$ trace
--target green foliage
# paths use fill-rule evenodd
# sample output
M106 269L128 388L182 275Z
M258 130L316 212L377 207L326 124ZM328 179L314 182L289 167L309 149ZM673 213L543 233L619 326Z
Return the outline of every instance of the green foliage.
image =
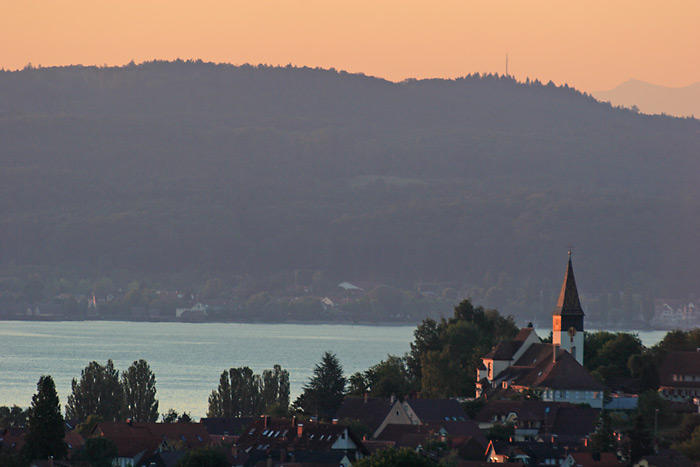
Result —
M248 367L232 368L222 373L217 390L213 391L209 397L208 417L230 417L257 416L262 414L275 405L285 409L289 404L289 376L287 371L282 369L279 365L275 365L273 369L263 371L262 376L256 374Z
M683 442L690 439L693 436L694 430L700 426L700 414L696 413L688 414L685 415L673 436L676 442Z
M156 398L156 379L148 364L144 359L133 362L131 366L122 374L122 384L124 396L124 404L123 417L130 418L134 421L141 422L156 422L158 419L158 402Z
M353 463L353 467L434 467L434 463L415 451L406 447L397 449L391 448L374 452L370 456Z
M406 395L410 394L413 386L413 381L407 366L405 358L392 355L388 355L387 359L371 367L363 373L355 373L349 378L348 395L357 396L363 396L366 392L372 397L382 397L387 398L393 395L402 398Z
M482 356L501 339L512 339L518 331L512 317L504 318L494 310L484 310L482 306L474 307L470 300L463 300L454 310L454 316L448 320L442 319L439 323L427 318L419 325L414 333L415 340L411 345L411 351L406 358L408 367L416 380L420 381L420 392L422 397L442 398L456 396L469 396L474 394L474 374Z
M0 406L0 430L12 427L16 428L25 426L27 421L29 411L28 409L24 409L14 404L12 407Z
M28 462L24 459L18 454L11 453L7 452L0 452L0 464L4 467L27 467Z
M635 368L639 373L643 369L638 363L645 349L638 336L627 333L613 333L605 331L586 332L584 338L584 362L586 368L591 372L595 372L605 382L614 377L632 377L632 371L630 365L630 359L635 358Z
M95 361L89 363L87 367L82 371L80 382L73 378L71 385L72 389L71 393L68 397L66 408L66 416L70 419L86 420L91 415L97 415L106 421L120 421L121 417L124 398L124 391L119 378L119 371L115 369L111 358L104 366Z
M602 410L598 417L596 428L595 432L590 435L590 442L588 447L591 452L615 452L617 445L617 439L615 435L610 416L610 413L606 410Z
M652 453L653 451L652 437L650 431L641 414L638 414L634 419L634 424L631 430L627 433L630 439L629 454L630 458L630 462L634 463L644 456Z
M511 422L507 422L503 424L495 424L487 430L486 435L487 439L494 441L507 441L514 436L515 432L515 425Z
M294 403L294 408L308 416L315 416L322 420L330 421L341 406L345 393L346 379L343 373L343 369L335 355L325 351L320 363L316 364L313 374L309 381L303 388L303 392Z
M696 426L689 436L685 440L673 444L672 448L677 450L681 452L692 460L696 462L700 461L700 426Z
M93 437L86 439L85 444L81 450L74 456L74 460L84 461L88 462L91 467L112 467L114 461L118 456L118 450L116 445L112 440L101 437Z
M228 467L229 465L226 457L223 453L210 448L202 449L190 451L177 462L176 467Z
M76 426L75 431L81 434L85 435L89 434L97 423L104 421L99 415L92 414L87 419Z
M25 444L22 449L22 455L26 460L41 459L48 459L51 455L56 459L63 459L68 453L68 449L64 439L65 434L64 421L61 411L58 397L53 379L49 376L42 376L39 380L37 386L37 392L32 398L27 425L27 431L25 437Z
M650 427L657 425L659 429L676 425L678 421L676 416L672 410L669 402L661 397L657 391L652 390L648 390L639 394L637 406L637 415L641 417L645 426Z
M478 399L467 400L461 403L462 407L467 415L472 419L475 419L477 413L487 404L487 400L483 397Z
M355 420L346 418L338 421L339 424L342 425L347 426L350 431L351 431L361 439L365 437L368 439L372 439L373 435L373 431L370 427L360 420Z

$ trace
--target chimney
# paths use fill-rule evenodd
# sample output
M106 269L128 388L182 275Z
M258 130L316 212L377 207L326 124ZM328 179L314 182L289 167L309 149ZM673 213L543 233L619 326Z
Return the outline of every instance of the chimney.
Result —
M264 429L267 429L268 425L268 421L269 417L268 415L264 415L262 416L264 423Z
M335 425L339 424L338 423L338 419L337 418L333 418L332 420L332 424Z
M126 422L128 426L132 426L133 422L132 418L128 418L127 417Z
M395 394L392 394L390 400L391 404L393 405L395 401Z
M304 424L300 423L297 425L297 437L302 437L303 433Z
M364 403L367 403L368 401L368 394L369 393L365 392L364 397Z
M238 456L238 446L232 446L231 449L231 455L235 458L239 457Z

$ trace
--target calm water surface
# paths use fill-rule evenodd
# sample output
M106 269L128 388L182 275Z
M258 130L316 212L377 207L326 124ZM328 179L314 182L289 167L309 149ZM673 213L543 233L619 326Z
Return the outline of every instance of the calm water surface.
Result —
M335 352L347 376L357 371L363 371L385 358L389 354L402 355L409 350L415 326L374 326L282 324L184 323L149 323L93 321L65 322L0 321L0 405L29 405L39 377L46 373L54 377L63 407L70 391L71 378L79 379L81 370L93 359L103 364L111 357L117 369L124 370L136 359L146 359L156 376L160 413L172 407L179 412L187 411L196 418L206 415L209 394L217 387L220 373L229 367L250 366L257 374L277 363L289 371L292 401L298 395L325 351ZM638 332L644 345L651 346L663 338L665 331ZM544 337L549 331L538 333Z
M47 373L54 378L63 408L70 391L71 378L79 379L81 370L93 359L103 364L111 357L117 369L124 370L136 359L146 359L157 378L157 395L161 414L171 407L179 412L186 411L198 418L206 414L209 393L216 388L222 371L231 367L250 366L257 374L277 363L289 371L292 401L299 394L326 350L336 354L347 376L379 362L389 354L402 355L409 350L414 326L383 326L199 323L149 323L93 321L67 322L0 321L0 405L29 405L39 377Z

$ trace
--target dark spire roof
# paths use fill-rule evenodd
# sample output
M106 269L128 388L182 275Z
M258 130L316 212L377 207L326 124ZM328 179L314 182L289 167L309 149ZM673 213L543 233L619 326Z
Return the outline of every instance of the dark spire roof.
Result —
M558 300L557 305L553 313L555 315L584 315L580 302L574 276L571 258L571 253L569 250L569 256L567 269Z

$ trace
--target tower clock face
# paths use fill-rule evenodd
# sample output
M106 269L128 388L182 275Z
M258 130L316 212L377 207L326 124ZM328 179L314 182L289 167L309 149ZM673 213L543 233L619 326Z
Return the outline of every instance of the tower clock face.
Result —
M577 332L575 328L574 327L570 327L567 332L569 336L573 338L576 334Z

